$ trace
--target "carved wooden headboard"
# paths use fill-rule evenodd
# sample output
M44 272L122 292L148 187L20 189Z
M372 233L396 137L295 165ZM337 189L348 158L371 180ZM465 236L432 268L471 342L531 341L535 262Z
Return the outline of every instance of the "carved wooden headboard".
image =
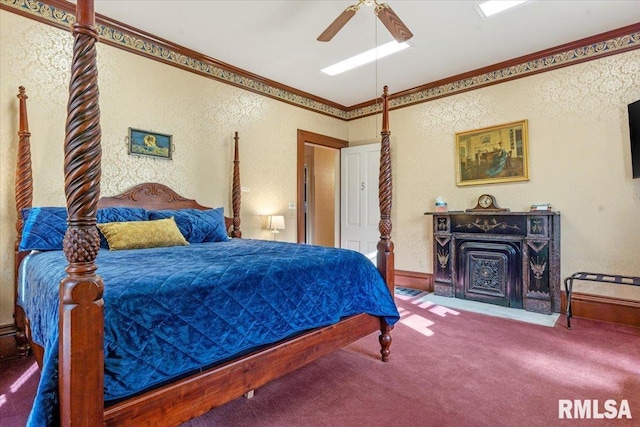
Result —
M98 208L111 207L132 207L143 208L152 210L173 209L198 209L202 210L211 208L199 204L197 201L183 197L167 186L159 183L142 183L118 195L101 197L98 202ZM228 232L233 225L233 218L225 217L225 224Z

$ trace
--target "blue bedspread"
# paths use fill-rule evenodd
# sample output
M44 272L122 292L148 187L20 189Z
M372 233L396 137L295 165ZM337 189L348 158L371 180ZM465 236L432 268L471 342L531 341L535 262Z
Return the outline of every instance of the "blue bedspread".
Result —
M115 251L101 250L96 260L98 271L104 282L105 339L105 401L120 399L257 347L275 342L302 331L338 322L341 318L362 312L383 317L392 326L399 316L392 298L379 272L365 256L353 251L280 242L234 239L227 242L204 243L178 247ZM55 424L57 407L58 295L59 282L65 275L66 259L61 251L34 253L25 259L21 268L20 303L29 318L34 341L45 347L45 361L38 393L30 419L32 425Z

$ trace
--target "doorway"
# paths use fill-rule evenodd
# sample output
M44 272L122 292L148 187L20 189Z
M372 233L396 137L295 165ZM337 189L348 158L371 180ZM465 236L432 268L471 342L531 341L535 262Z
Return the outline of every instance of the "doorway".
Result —
M347 141L299 129L297 143L297 217L298 243L316 244L326 246L339 246L339 211L340 187L339 173L340 149L349 146Z

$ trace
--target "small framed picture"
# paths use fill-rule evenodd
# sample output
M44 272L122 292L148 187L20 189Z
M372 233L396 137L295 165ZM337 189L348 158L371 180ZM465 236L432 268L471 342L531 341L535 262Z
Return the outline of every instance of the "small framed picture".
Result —
M464 132L456 133L456 177L458 186L524 181L529 180L528 165L528 141L527 120L515 122Z
M149 156L159 158L171 160L173 148L172 141L172 135L165 134L131 128L129 128L129 137L128 154L135 155Z

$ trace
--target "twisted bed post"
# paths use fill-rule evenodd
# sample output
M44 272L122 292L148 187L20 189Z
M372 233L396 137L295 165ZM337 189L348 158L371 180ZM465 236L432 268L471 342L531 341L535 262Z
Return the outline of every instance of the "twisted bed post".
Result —
M388 93L388 86L384 86L383 97L383 111L381 137L381 148L379 178L379 197L380 219L379 223L380 239L377 246L377 266L387 284L392 296L394 295L395 280L394 279L394 255L393 251L394 247L391 237L392 224L391 219L392 193L392 181L389 118ZM382 361L389 361L391 339L390 331L392 327L388 325L382 319L381 324L381 334L379 338L381 349Z
M100 191L101 131L99 121L96 52L97 32L95 28L94 0L77 0L76 23L73 27L74 42L64 150L65 191L68 217L68 228L63 241L63 249L68 262L66 269L68 275L60 282L59 335L59 381L61 426L75 425L99 426L103 424L103 291L102 279L95 274L97 268L95 260L99 250L99 236L96 224L97 205Z
M23 228L23 219L21 213L22 209L27 208L32 206L33 196L33 186L31 160L30 139L31 134L29 131L26 100L28 99L25 88L20 85L18 94L19 102L19 127L18 158L16 170L15 192L15 196L17 215L16 225L17 237L15 244L15 252L14 277L17 278L17 270L24 255L18 252L20 242ZM17 280L14 283L14 320L16 331L16 340L18 352L20 356L26 356L29 351L29 346L26 334L26 330L25 315L22 307L17 304L18 293Z
M237 130L234 137L234 158L233 177L232 198L233 226L231 234L231 237L236 238L241 238L242 234L240 227L241 217L240 219L241 197L241 190L239 164L239 138Z

